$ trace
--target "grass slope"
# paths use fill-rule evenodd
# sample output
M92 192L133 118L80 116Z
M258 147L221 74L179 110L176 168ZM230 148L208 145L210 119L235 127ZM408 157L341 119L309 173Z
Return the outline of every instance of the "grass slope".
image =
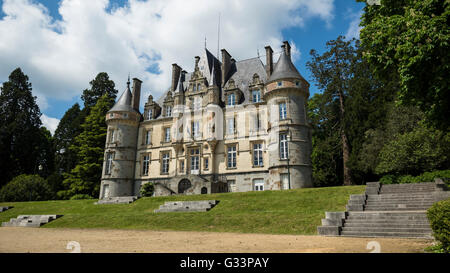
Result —
M63 214L63 217L44 226L46 228L88 228L121 229L164 230L229 232L254 233L289 234L316 234L316 228L321 224L320 219L324 218L326 211L344 211L350 194L359 194L364 192L365 186L336 187L301 189L294 190L212 194L208 195L175 196L147 198L142 198L131 204L109 205L94 205L95 200L84 200L2 203L0 206L4 205L14 206L13 209L0 213L0 221L4 222L19 215L36 214ZM198 212L154 213L153 211L166 201L197 200L214 200L220 200L219 204L209 212Z

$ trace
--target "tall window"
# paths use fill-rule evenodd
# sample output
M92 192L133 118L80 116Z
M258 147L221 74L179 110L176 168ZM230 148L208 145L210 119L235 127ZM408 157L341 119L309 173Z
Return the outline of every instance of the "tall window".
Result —
M151 132L152 132L151 130L147 130L145 134L145 145L150 145L151 143Z
M228 146L227 151L227 164L228 168L236 168L236 156L237 158L236 146L234 145L232 146Z
M280 134L280 158L283 159L288 159L288 147L287 134Z
M113 153L109 152L111 153L107 153L106 163L105 170L105 174L111 174L112 166L113 157Z
M234 93L232 93L228 95L228 106L234 106L236 103L236 97Z
M153 118L153 111L152 110L154 109L149 108L151 109L148 109L147 115L147 119L150 120Z
M258 113L253 116L253 129L254 131L258 131L261 130L261 121L259 113Z
M150 156L148 155L144 155L143 159L142 168L143 168L142 171L143 175L147 175L149 174L149 170Z
M162 156L162 173L168 173L169 171L169 166L170 154L168 153L164 153Z
M263 166L263 154L262 143L255 143L253 146L253 165L256 166Z
M165 136L164 137L165 142L170 142L170 128L168 127L164 129Z
M166 106L166 117L171 117L172 115L172 106L168 106L170 105Z
M201 85L199 84L197 84L197 91L201 91Z
M184 173L185 163L185 161L184 160L180 160L180 173Z
M204 169L207 170L209 169L209 158L204 158Z
M201 107L201 98L199 97L194 97L193 106L194 110L199 110Z
M259 89L257 90L252 91L252 96L254 104L255 103L257 103L261 101L261 93Z
M280 120L283 120L287 118L287 107L285 101L284 103L280 103L279 106L279 116Z
M196 89L196 84L193 84L193 90L195 93Z
M230 118L228 119L227 120L227 133L230 134L230 135L235 133L235 118Z
M114 130L110 130L110 135L109 142L112 143L116 140L116 131Z
M193 122L192 123L192 133L194 138L195 138L199 137L200 133L200 125L199 121L195 121Z
M191 170L195 171L199 170L199 149L191 149L190 154L191 152Z

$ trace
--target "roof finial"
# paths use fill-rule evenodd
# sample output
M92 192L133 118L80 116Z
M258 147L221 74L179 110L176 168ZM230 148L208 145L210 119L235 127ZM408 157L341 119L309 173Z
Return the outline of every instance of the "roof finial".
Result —
M207 39L205 35L204 43L204 47L206 50L207 46Z
M130 85L130 72L128 76L127 86L129 89Z

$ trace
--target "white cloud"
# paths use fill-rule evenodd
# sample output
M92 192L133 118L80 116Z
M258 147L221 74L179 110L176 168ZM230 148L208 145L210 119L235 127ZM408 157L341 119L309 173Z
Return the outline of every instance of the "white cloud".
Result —
M363 28L359 26L361 20L360 19L362 12L358 12L360 13L355 13L350 15L350 16L352 19L349 25L349 27L345 35L346 39L349 40L353 38L359 39L360 31Z
M52 133L52 135L54 134L60 121L59 119L49 117L44 114L43 113L41 117L42 125L45 127Z
M0 22L0 78L6 78L13 69L20 66L29 77L42 105L46 106L46 98L52 98L69 100L81 94L82 90L89 87L89 83L99 72L106 71L116 83L120 93L124 89L128 73L143 80L144 97L151 91L155 97L159 97L163 91L170 86L171 63L177 63L189 72L193 69L194 56L200 55L206 36L209 50L216 54L218 14L221 13L220 48L226 48L237 60L255 57L257 49L263 54L265 45L271 45L277 52L283 39L281 31L288 27L302 27L310 17L319 17L328 25L333 18L333 0L279 0L212 1L206 0L156 0L146 1L130 0L125 7L114 7L110 12L106 11L110 4L108 0L63 0L58 10L63 20L54 20L43 5L27 0L4 0L2 8L6 15ZM299 58L300 52L293 43L293 58ZM151 68L159 70L159 74L154 73Z

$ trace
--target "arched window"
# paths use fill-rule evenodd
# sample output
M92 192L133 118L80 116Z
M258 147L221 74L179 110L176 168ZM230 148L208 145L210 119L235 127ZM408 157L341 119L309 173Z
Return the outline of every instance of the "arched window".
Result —
M206 187L202 187L201 190L201 194L207 194L208 192L207 188Z

